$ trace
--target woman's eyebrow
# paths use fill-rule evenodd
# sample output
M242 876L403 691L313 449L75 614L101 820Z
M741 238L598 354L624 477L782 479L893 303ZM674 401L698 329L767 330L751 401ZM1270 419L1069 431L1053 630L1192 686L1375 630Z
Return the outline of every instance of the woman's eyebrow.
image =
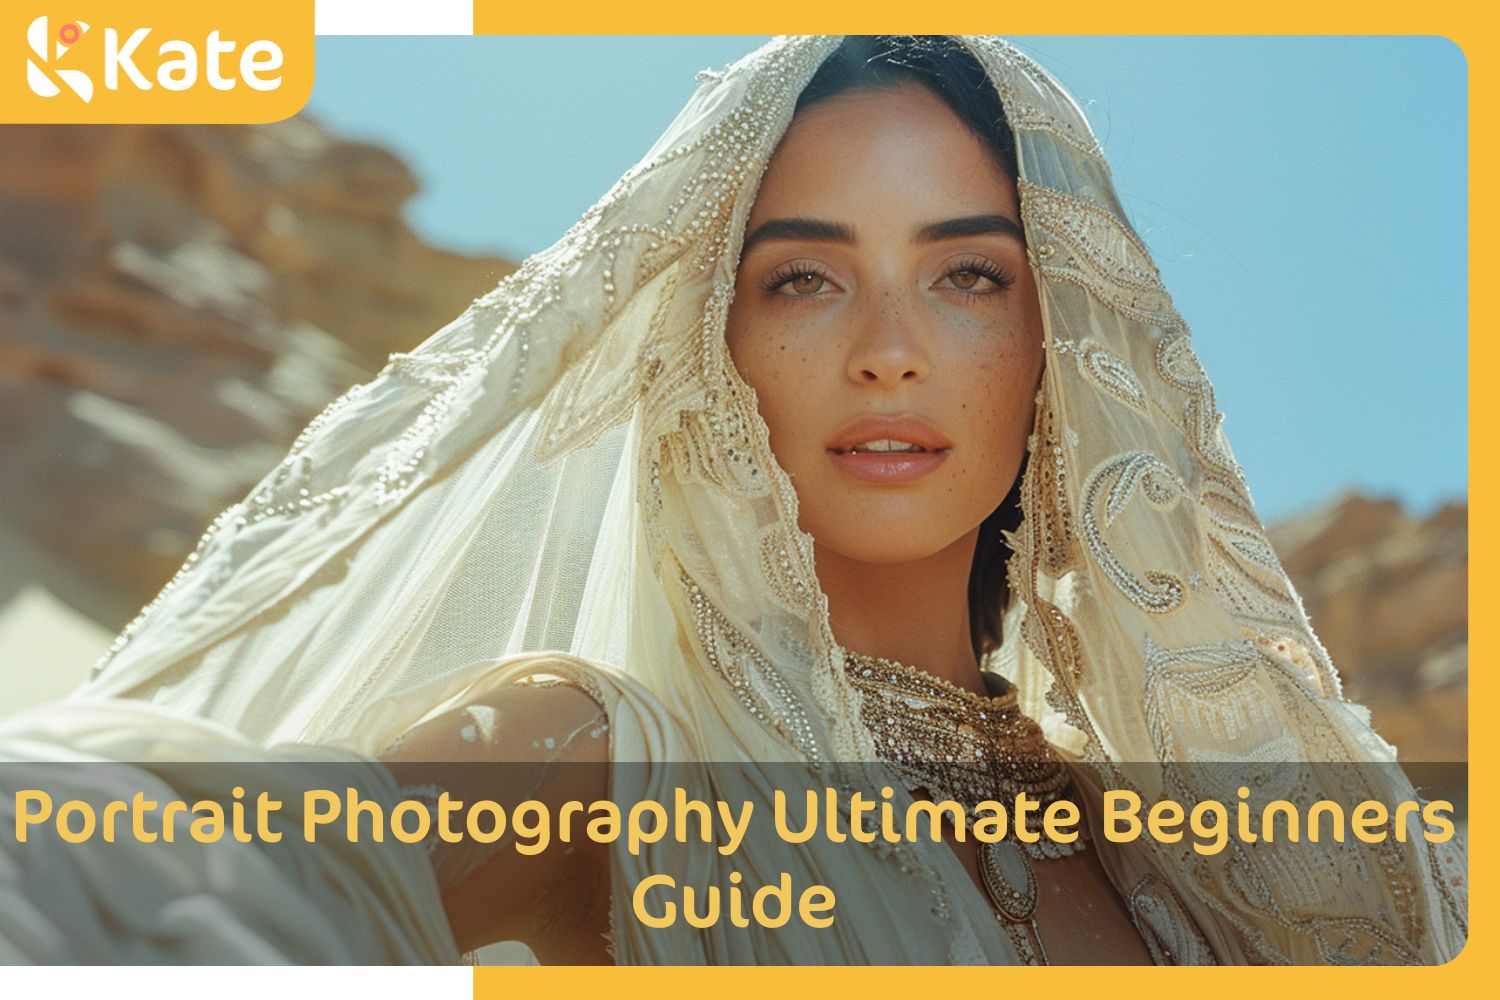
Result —
M1018 222L999 214L985 214L952 219L923 226L915 234L915 243L930 243L952 238L992 234L1009 235L1025 245L1024 231Z
M801 217L769 220L756 228L744 240L741 253L746 255L757 243L779 240L803 240L854 245L857 241L854 230L842 223ZM953 238L995 234L1012 236L1024 245L1024 232L1019 223L1005 216L994 214L984 214L951 219L922 226L914 233L914 243L931 243Z
M746 255L757 243L774 240L804 240L850 244L856 243L854 231L849 227L841 223L802 217L769 220L759 226L745 238L741 252Z

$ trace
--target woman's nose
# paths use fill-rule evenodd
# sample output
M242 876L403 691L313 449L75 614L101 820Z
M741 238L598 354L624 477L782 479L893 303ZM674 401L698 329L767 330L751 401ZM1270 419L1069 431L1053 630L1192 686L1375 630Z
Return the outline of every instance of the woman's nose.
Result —
M915 312L894 293L881 297L859 321L859 328L848 358L848 374L852 381L863 384L883 383L894 386L908 382L920 383L926 380L930 372L930 360Z

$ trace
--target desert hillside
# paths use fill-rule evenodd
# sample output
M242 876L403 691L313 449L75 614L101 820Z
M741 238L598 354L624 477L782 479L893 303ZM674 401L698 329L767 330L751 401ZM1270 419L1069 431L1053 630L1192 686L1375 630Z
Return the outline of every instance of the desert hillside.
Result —
M418 189L409 168L381 148L335 137L308 118L267 126L0 127L0 459L8 470L0 513L11 532L42 547L57 563L49 589L92 619L114 626L150 597L202 532L206 516L239 498L283 453L298 430L334 396L457 315L513 266L500 259L463 257L428 246L404 222L403 207Z

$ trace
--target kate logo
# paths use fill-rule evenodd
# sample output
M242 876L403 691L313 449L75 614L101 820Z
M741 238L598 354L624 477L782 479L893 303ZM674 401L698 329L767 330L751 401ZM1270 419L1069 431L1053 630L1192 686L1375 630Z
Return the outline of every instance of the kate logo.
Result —
M60 25L54 37L49 31L49 17L42 16L33 20L28 27L27 40L33 56L27 60L27 81L32 92L43 97L54 97L63 93L58 81L65 84L86 104L92 100L94 92L93 79L81 69L67 68L48 70L52 62L61 60L89 29L89 25L81 20ZM56 46L49 55L49 42Z
M0 123L96 124L206 122L251 124L284 120L302 108L312 90L314 54L314 0L257 0L252 4L211 4L196 0L67 0L63 3L0 0Z

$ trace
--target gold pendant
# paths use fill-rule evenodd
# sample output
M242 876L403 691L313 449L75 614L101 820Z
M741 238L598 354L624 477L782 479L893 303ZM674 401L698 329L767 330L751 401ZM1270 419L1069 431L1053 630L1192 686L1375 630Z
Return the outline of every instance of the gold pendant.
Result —
M1038 896L1037 881L1030 862L1015 844L1007 840L982 845L979 856L981 877L987 891L999 911L1011 922L1022 923L1030 921L1034 917Z
M979 858L981 880L996 908L1003 927L1015 947L1022 962L1029 965L1050 965L1034 918L1038 899L1038 886L1034 871L1024 853L1010 840L980 845Z
M1027 925L1009 923L1001 920L1002 925L1016 950L1022 964L1034 966L1047 965L1051 964L1041 949L1039 937L1034 937L1034 924L1030 925L1033 933L1028 933Z

